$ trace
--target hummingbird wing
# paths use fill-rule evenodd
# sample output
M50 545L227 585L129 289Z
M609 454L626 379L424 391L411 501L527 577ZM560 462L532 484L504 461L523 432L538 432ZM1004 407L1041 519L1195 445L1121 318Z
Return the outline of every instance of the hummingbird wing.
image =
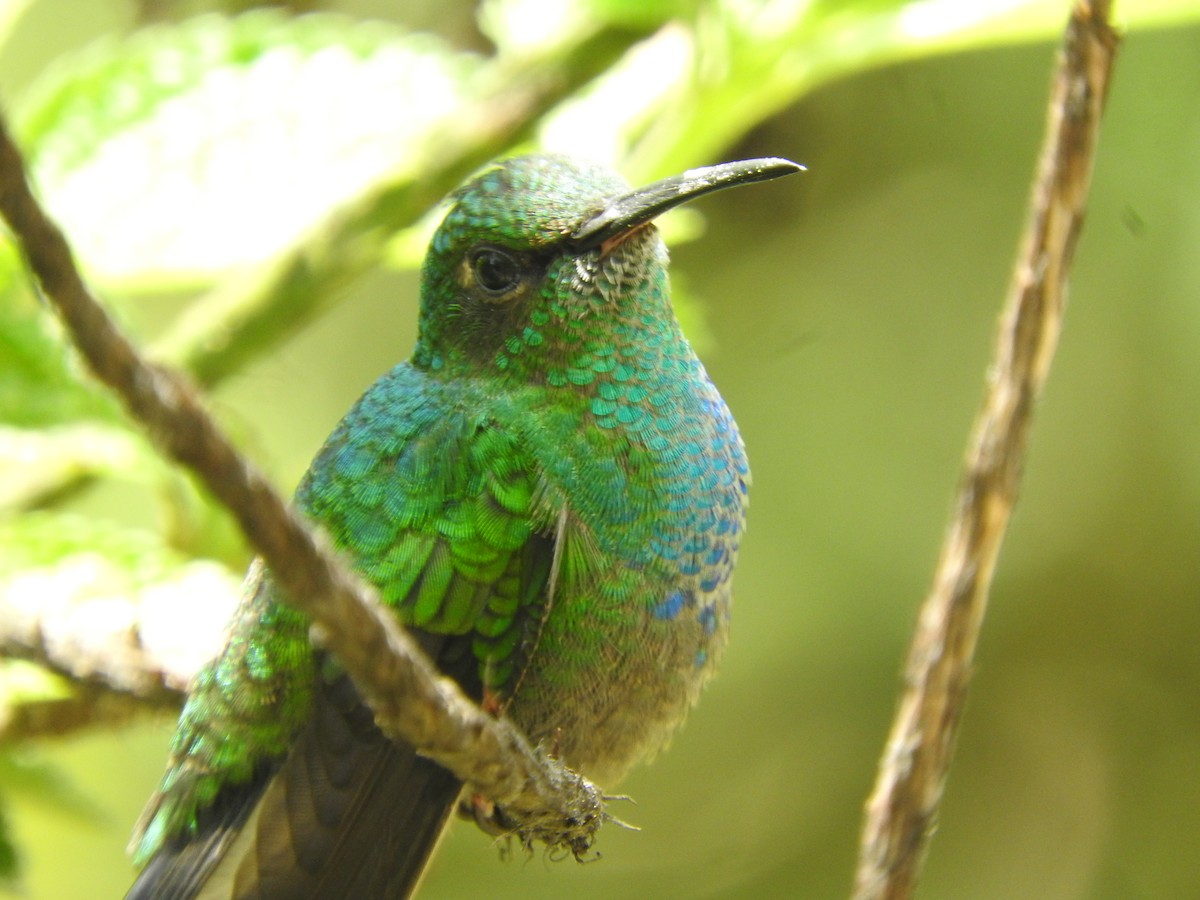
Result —
M448 771L383 737L336 661L310 649L305 620L277 602L269 573L262 574L235 619L225 651L198 676L172 745L172 762L162 786L144 813L138 858L152 857L128 896L132 898L405 897L413 890L462 786ZM516 437L481 411L402 365L368 391L328 440L297 491L297 503L346 551L439 666L478 699L486 694L501 707L527 662L544 618L554 557L554 517L545 512L540 478Z

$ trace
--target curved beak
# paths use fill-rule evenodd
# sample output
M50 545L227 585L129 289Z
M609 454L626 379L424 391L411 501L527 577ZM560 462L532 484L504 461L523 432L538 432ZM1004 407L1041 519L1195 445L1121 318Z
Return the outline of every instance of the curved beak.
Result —
M609 200L603 209L585 221L569 236L568 241L580 250L592 248L645 224L669 209L711 192L734 186L769 180L803 171L805 167L782 158L762 158L728 163L689 170L680 175L667 178Z

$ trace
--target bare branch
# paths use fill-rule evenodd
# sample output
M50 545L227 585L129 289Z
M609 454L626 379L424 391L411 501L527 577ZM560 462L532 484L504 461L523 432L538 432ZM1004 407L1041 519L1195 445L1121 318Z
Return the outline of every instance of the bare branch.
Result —
M31 570L0 585L0 658L27 660L64 678L64 690L51 697L10 691L0 692L0 743L67 734L75 728L123 724L141 710L178 710L194 672L220 650L225 624L236 606L238 584L220 564L198 561L185 564L163 580L122 590L112 587L94 560L80 559L71 572ZM78 590L63 584L80 585Z
M29 598L34 602L22 603L0 594L0 657L32 661L83 686L105 690L155 706L178 705L196 667L195 660L175 652L187 644L178 640L145 642L139 628L139 604L129 599L108 597L76 603L68 599ZM198 640L191 617L177 617L175 632L191 637L191 645L207 647L211 654L220 647Z
M1083 219L1104 101L1119 38L1108 23L1111 2L1081 0L1074 6L1064 39L1049 107L1047 135L1034 187L1030 216L1001 323L984 401L968 450L954 513L929 595L922 607L907 661L904 689L866 813L854 894L856 900L909 897L914 889L944 788L996 560L1017 494L1034 407L1048 373L1062 323L1067 278Z
M515 729L481 711L431 665L363 583L348 571L216 428L186 383L174 372L149 366L117 329L83 283L63 234L48 218L30 191L23 161L0 118L0 212L8 222L48 300L56 307L95 375L113 389L162 450L195 472L236 518L248 538L263 556L292 605L311 619L324 645L338 657L388 737L406 742L449 769L502 808L524 842L541 841L581 854L588 848L605 815L598 789L533 749Z

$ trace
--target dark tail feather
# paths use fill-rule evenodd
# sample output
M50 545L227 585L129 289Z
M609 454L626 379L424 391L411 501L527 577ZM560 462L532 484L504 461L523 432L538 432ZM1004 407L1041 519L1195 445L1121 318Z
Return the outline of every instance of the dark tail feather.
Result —
M166 846L149 862L125 900L294 900L341 900L345 898L408 898L416 888L462 786L447 770L383 737L344 675L320 685L313 716L282 763L247 785L229 787L200 819L198 835Z

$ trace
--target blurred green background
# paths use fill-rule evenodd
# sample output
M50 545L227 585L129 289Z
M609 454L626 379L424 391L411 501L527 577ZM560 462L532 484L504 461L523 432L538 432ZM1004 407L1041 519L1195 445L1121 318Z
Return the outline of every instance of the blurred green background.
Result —
M959 53L908 47L874 57L835 80L815 79L751 129L706 152L724 158L782 154L807 164L809 173L777 184L711 197L675 226L672 273L703 358L740 422L755 471L749 534L739 566L734 635L722 672L666 755L620 786L637 801L615 809L642 831L604 830L598 861L584 866L535 855L503 862L489 839L463 823L452 829L421 897L843 897L850 887L861 811L894 705L906 642L935 560L1023 220L1057 38L1038 23L1027 30L972 38ZM924 898L1157 898L1200 896L1200 459L1200 31L1193 3L1129 22L1109 103L1061 348L1037 417L1021 500L1000 563L946 801L918 895ZM161 773L172 720L153 716L116 731L10 744L0 751L0 798L25 867L11 895L53 899L119 896L132 876L123 849L133 822ZM333 289L336 305L216 386L212 405L281 486L293 485L324 436L369 382L408 353L414 336L415 282L403 245L389 249L391 263ZM0 54L0 94L7 107L50 67L99 35L129 31L138 17L200 4L34 1L3 6L14 22ZM191 273L171 293L146 275L108 279L122 315L149 341L216 275ZM344 3L327 6L435 29L455 45L486 51L468 3ZM164 517L154 493L118 477L68 501L73 512L148 528ZM616 153L636 179L679 155L683 166L716 161L678 148L639 157L647 131ZM701 21L706 4L674 3L684 21ZM218 534L202 552L240 562ZM1047 3L1032 19L1053 21L1066 4ZM658 27L624 11L621 27ZM889 6L845 3L844 11Z

